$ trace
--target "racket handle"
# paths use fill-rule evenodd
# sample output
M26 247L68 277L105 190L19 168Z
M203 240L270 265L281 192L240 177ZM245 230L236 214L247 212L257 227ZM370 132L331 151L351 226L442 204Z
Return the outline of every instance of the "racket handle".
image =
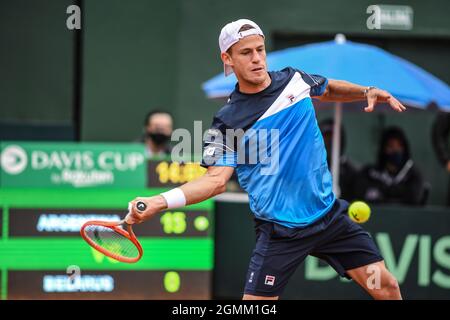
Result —
M147 209L147 205L143 202L139 201L138 203L137 201L136 207L139 212L143 212Z

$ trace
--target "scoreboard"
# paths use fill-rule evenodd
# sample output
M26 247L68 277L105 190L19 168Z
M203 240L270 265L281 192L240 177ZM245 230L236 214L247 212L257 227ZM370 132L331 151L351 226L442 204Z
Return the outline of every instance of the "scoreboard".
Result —
M162 212L149 221L135 226L134 230L143 247L144 254L139 262L132 264L121 263L107 257L91 248L81 237L79 231L83 223L88 220L108 220L117 221L125 216L128 202L139 196L156 195L173 187L201 176L207 170L192 162L178 163L163 159L146 159L144 146L139 144L60 143L43 142L0 142L0 298L6 299L208 299L211 295L211 283L214 253L213 232L213 201L209 200L198 204Z
M89 219L118 220L126 214L127 202L138 196L148 196L162 192L158 189L114 190L21 189L0 189L0 293L2 299L187 299L210 299L214 249L213 236L213 202L209 201L175 210L167 210L150 220L134 227L135 232L144 249L144 254L141 260L134 264L121 263L107 257L88 246L80 236L79 231L82 224Z

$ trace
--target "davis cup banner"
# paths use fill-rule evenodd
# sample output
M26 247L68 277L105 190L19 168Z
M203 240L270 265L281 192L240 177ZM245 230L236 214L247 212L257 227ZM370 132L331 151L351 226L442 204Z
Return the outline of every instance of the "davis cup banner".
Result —
M81 188L104 187L124 187L143 188L146 184L146 168L144 146L139 144L71 143L29 142L0 142L0 153L1 166L0 175L0 187L52 187Z

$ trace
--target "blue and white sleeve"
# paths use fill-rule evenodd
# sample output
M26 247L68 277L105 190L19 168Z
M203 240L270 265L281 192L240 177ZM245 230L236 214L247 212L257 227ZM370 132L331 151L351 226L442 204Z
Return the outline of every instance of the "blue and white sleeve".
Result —
M237 167L237 155L235 147L235 140L227 131L227 127L219 118L215 117L212 125L206 134L203 143L203 152L201 165L204 167L215 166L224 166Z
M322 76L314 74L308 74L302 71L300 71L303 79L310 87L310 95L311 97L324 95L323 94L328 84L328 79Z

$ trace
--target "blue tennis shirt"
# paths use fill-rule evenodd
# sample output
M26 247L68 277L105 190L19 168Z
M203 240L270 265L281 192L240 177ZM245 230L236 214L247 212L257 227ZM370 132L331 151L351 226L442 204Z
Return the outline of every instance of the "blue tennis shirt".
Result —
M212 125L205 136L202 162L202 166L230 166L235 168L241 187L248 192L251 210L257 218L272 221L288 227L306 227L327 213L333 206L335 198L332 188L332 177L328 168L325 145L317 123L311 97L322 95L327 85L327 79L317 75L310 75L302 71L291 68L286 68L280 71L269 72L271 83L266 89L255 94L239 93L238 84L225 105L215 114Z

